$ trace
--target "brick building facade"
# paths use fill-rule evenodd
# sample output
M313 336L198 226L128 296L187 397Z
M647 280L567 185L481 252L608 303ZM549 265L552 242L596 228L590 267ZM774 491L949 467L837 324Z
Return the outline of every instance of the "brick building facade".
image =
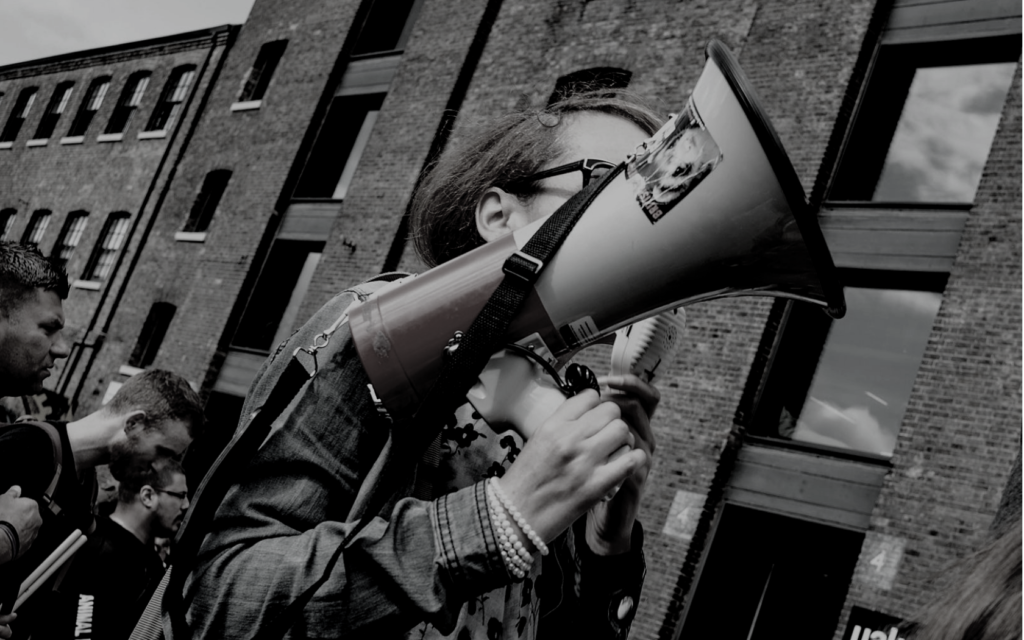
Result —
M83 413L98 405L111 386L142 367L175 369L202 389L220 439L227 434L251 376L275 343L344 286L388 269L422 270L408 243L404 214L423 165L474 120L526 105L542 105L577 72L621 82L670 111L678 111L703 67L704 43L718 37L736 53L786 147L846 284L850 315L835 324L799 303L747 297L692 306L680 357L660 378L663 399L656 423L658 454L642 516L647 532L647 579L632 638L692 637L777 637L785 629L804 628L806 637L840 637L864 610L906 619L935 593L941 571L985 541L1015 467L1018 513L1021 424L1021 7L998 0L923 3L916 0L543 1L539 0L257 1L245 25L0 68L0 118L7 123L24 86L39 86L37 104L9 149L0 148L0 207L18 211L8 237L20 238L31 212L46 208L55 214L40 243L48 251L71 211L91 212L79 246L96 247L107 213L126 211L132 221L115 266L97 291L88 276L97 259L79 248L67 264L78 285L65 306L77 348L55 382ZM948 123L941 153L971 184L945 191L896 161L913 144L911 114L965 84L958 71L981 80L957 124L983 145L965 145ZM186 63L197 70L181 114L166 138L138 137L155 102L143 102L120 142L92 140L133 71L151 70L150 98ZM83 143L26 146L50 96L62 80L76 83L58 134L94 77L111 76L110 88ZM600 370L606 350L582 358ZM850 435L855 428L871 434L870 442Z

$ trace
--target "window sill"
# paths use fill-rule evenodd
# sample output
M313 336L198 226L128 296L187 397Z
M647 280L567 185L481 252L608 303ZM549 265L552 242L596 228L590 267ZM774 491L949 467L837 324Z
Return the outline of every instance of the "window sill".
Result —
M123 133L112 133L110 134L100 134L97 138L97 142L118 142L123 140Z
M8 141L10 142L0 142L0 149L12 149L13 147L13 141Z
M118 373L130 377L136 375L145 371L145 369L131 366L129 365L121 365L119 368Z
M179 231L174 234L174 240L181 242L189 242L200 243L205 242L207 232L187 232Z
M248 101L243 101L237 102L231 105L230 110L233 112L241 111L256 110L261 107L262 100L252 100Z
M160 130L156 131L144 131L139 133L137 137L139 140L146 139L157 139L166 138L167 134L167 130Z
M101 281L83 280L76 280L72 283L72 287L79 289L90 290L96 291L101 288Z
M65 145L84 144L84 136L68 136L60 139L60 145Z
M27 141L26 146L29 147L38 147L47 146L49 139L33 139Z

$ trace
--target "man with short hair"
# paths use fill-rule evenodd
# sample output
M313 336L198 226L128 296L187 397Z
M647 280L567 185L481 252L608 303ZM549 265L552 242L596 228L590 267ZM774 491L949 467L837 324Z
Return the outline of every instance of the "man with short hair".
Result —
M185 475L180 465L171 458L158 458L154 461L127 465L120 480L117 505L111 517L98 516L96 530L75 557L69 571L58 592L50 595L45 625L36 632L42 637L58 640L80 637L81 621L89 617L91 625L89 637L110 640L121 640L128 637L164 572L164 566L156 549L155 538L173 536L179 527L189 505Z
M67 275L61 267L32 247L0 241L0 396L16 396L40 393L43 389L42 383L49 375L57 360L68 357L70 349L62 334L64 323L62 300L67 298L69 289Z
M179 458L202 428L204 421L201 399L184 378L168 371L150 370L129 378L107 405L81 419L68 423L48 423L56 432L36 423L21 423L0 427L0 492L13 485L21 486L23 496L38 500L44 523L33 549L17 562L0 567L0 602L37 566L76 528L89 535L93 526L91 487L84 487L81 478L100 464L110 464L113 475L118 479L134 465L147 464L159 457ZM32 614L34 596L20 611L19 620L11 625L16 637L27 637L26 633L15 628L27 626ZM61 465L55 489L50 490L57 464ZM59 442L61 454L55 458L55 440Z

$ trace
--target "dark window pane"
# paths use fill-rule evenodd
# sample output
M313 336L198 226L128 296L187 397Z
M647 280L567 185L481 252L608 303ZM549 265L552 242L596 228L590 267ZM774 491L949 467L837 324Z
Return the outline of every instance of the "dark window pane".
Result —
M123 133L127 129L136 110L141 103L150 79L150 71L132 73L124 87L106 128L104 133L109 134Z
M52 253L53 258L65 269L75 249L79 243L87 223L87 213L83 212L74 212L69 215L67 219Z
M156 131L165 130L172 126L174 122L179 115L188 92L195 75L195 66L179 67L173 70L165 85L160 98L146 127L145 131Z
M211 172L205 177L203 185L193 205L183 230L187 232L201 232L207 230L229 180L231 176L231 171L225 170L216 170Z
M94 281L102 281L109 276L113 268L119 250L127 233L129 225L129 215L125 213L114 213L109 216L100 239L90 260L90 264L86 271L84 279Z
M264 44L261 48L244 86L240 99L241 101L260 100L264 95L287 45L287 41L282 40Z
M158 302L153 304L146 319L139 337L129 361L130 366L142 368L150 366L154 361L171 322L176 311L176 306L166 302Z
M55 89L49 101L35 133L35 139L48 139L53 133L60 117L65 110L70 99L74 83L72 82L61 82Z
M81 136L85 134L94 116L101 106L110 84L110 78L105 77L96 79L91 83L68 132L68 136Z
M369 94L335 98L321 127L294 194L298 198L329 198L333 197L344 169L369 113L380 109L386 94Z
M2 132L0 132L0 142L12 142L17 139L23 124L35 100L38 88L32 87L21 90Z
M38 247L44 235L51 216L51 212L46 210L40 210L33 213L32 217L22 237L22 244Z
M417 0L364 0L372 3L366 18L361 26L358 38L351 55L358 55L376 52L392 51L404 47L403 34L406 30L406 24L413 17L412 13Z
M16 210L12 208L7 208L0 211L0 241L8 241L11 229L12 229L16 214Z
M261 272L233 340L233 346L250 349L269 351L274 345L274 341L283 320L297 309L324 245L320 242L276 240Z

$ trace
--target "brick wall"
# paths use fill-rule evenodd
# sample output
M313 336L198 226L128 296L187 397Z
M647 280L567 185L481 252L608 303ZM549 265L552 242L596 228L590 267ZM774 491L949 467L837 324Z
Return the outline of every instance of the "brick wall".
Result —
M909 618L944 585L943 569L977 549L986 538L1021 447L1021 72L1019 64L958 252L915 384L893 458L894 465L872 517L869 539L887 539L904 547L892 588L880 588L872 573L870 546L865 545L847 602Z

